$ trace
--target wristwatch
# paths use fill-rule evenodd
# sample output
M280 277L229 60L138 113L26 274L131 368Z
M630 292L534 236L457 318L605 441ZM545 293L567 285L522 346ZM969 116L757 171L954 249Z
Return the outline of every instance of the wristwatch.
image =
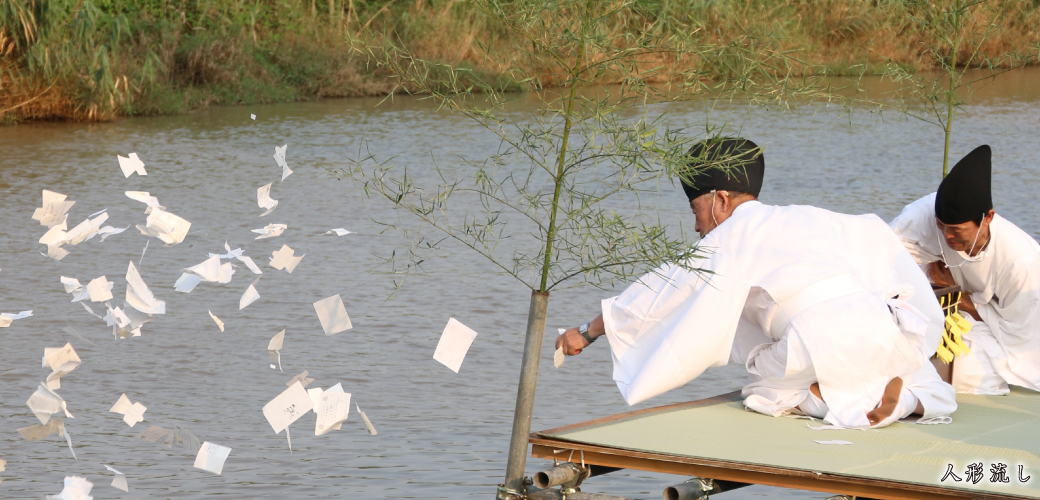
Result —
M596 339L589 336L588 333L589 323L585 323L578 328L579 334L590 344L594 342Z

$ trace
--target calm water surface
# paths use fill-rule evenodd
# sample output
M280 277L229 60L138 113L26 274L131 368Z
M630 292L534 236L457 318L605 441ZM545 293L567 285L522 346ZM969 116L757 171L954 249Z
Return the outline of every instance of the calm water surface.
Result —
M317 165L344 166L365 138L374 152L427 177L433 160L446 169L458 168L458 155L476 159L496 149L498 143L464 118L437 111L430 101L357 99L263 106L215 108L187 116L135 119L108 124L39 124L0 128L0 190L0 312L34 311L34 316L0 331L0 459L8 460L0 497L37 499L60 492L65 475L87 476L96 498L491 498L503 472L528 304L529 291L463 250L449 246L425 264L428 274L410 277L395 300L385 300L392 288L390 277L369 272L402 240L371 220L393 218L383 204L369 201ZM761 200L774 204L811 204L847 213L874 212L889 220L907 203L934 190L940 176L942 142L939 129L889 115L884 122L863 112L847 117L830 111L777 114L718 108L710 116L766 147L767 172ZM103 274L115 283L116 304L121 303L127 262L139 260L147 239L132 228L103 242L82 242L60 263L41 256L36 242L46 229L30 218L46 188L77 201L69 216L70 226L107 207L110 226L142 224L144 206L123 196L124 190L148 191L172 212L193 222L186 243L166 248L153 241L138 267L154 293L167 302L167 314L144 326L142 338L114 341L109 330L63 293L60 275L86 282ZM1036 156L1040 108L1039 72L1019 72L980 92L955 125L953 161L983 142L994 146L994 195L996 210L1034 236L1040 234L1040 213L1035 195L1040 177ZM538 430L629 410L611 380L608 346L600 342L556 371L551 365L553 335L547 334L533 428ZM342 383L380 431L370 437L355 413L339 432L313 437L311 415L293 426L293 454L265 421L260 409L303 369L316 379L312 387ZM72 459L62 439L25 442L16 430L37 422L24 403L49 371L38 366L43 348L72 342L85 364L63 380L60 391L75 418L66 420L79 460ZM230 284L203 283L189 295L172 290L181 269L204 261L208 253L222 251L226 239L262 264L258 302L239 312L238 299L254 277L241 265ZM202 439L234 448L220 477L193 468L194 454L133 438L148 425L184 427ZM680 477L623 471L588 481L584 490L653 499ZM554 292L549 311L549 332L590 319L607 292L584 288ZM695 381L638 407L690 400L740 389L744 376L741 366L713 369ZM442 328L452 315L479 333L458 375L430 359ZM343 297L355 328L326 338L310 304L338 292ZM122 392L148 407L144 422L131 429L108 410ZM679 189L657 198L663 220L693 227L684 196ZM703 104L661 106L673 124L703 131L706 115ZM271 253L285 243L306 256L292 275L266 266ZM752 486L724 498L823 498L828 495ZM115 156L136 151L146 163L147 177L122 178ZM287 330L282 356L285 373L268 368L267 341L282 328ZM279 206L271 215L259 219L255 188L272 181ZM293 175L283 182L271 156L274 146L286 143ZM256 241L250 231L270 223L289 224L282 237ZM115 490L102 462L127 474L130 493ZM69 325L96 344L91 347L61 331ZM344 237L318 235L338 226L357 232ZM227 323L223 334L215 327L207 309ZM529 475L546 464L531 460Z

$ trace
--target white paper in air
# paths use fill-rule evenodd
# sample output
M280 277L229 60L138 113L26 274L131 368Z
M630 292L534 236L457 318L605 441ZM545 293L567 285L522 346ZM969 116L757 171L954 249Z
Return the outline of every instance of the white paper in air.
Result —
M313 404L307 392L301 384L295 383L263 407L263 414L276 434L278 434L313 408Z
M451 318L443 331L432 359L434 359L443 364L456 373L458 373L466 354L477 334L475 331L467 327L455 319Z
M117 155L119 165L122 172L126 178L135 173L144 176L147 174L144 168L145 164L141 161L136 152L130 153L128 157L125 157Z
M352 325L340 295L338 294L316 302L313 305L326 336L330 336L351 329Z
M211 443L207 441L202 444L198 451L196 459L194 463L194 467L200 469L219 475L222 473L222 468L232 449L231 448Z

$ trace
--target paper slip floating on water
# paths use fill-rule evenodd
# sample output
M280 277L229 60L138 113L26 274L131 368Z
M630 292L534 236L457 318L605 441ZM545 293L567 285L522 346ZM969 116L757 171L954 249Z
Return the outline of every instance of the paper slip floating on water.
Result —
M211 443L207 441L202 444L198 451L196 459L194 463L194 467L200 469L219 475L222 473L222 469L232 449L231 448Z
M341 298L339 294L321 300L312 304L327 337L353 328Z
M443 331L434 353L433 358L458 374L466 354L477 334L474 330L470 329L454 318L451 318Z
M136 152L134 152L125 157L117 155L119 166L122 172L126 178L135 173L143 176L148 175L144 168L145 166L144 162L140 159Z

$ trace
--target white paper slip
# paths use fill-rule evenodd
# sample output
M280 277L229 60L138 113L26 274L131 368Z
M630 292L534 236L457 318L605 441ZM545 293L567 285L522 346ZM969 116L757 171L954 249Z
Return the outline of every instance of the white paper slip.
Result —
M287 224L269 224L263 228L251 230L251 231L260 235L255 238L257 240L271 238L279 236L287 229Z
M210 311L208 309L208 314L213 320L216 324L221 332L224 332L224 322L222 321Z
M334 429L348 419L350 398L351 398L351 393L335 392L322 392L319 398L319 403L314 410L317 415L315 431L316 436L322 435Z
M351 329L352 325L340 295L338 294L316 302L313 305L326 336L330 336Z
M136 310L146 314L165 314L165 302L156 298L152 293L141 277L137 269L131 261L128 266L127 274L125 278L127 282L126 303Z
M64 434L64 424L62 419L58 417L54 417L46 424L39 424L17 429L24 439L28 441L34 441L43 439L57 432L60 436Z
M219 475L222 473L222 468L232 449L231 448L211 443L207 441L202 444L198 451L196 459L194 463L194 467L200 469Z
M133 404L126 395L124 392L117 401L109 411L110 412L121 414L126 414L131 408Z
M63 412L69 418L74 418L67 410L66 401L41 382L36 392L27 400L26 404L42 424L47 424L53 415Z
M260 298L258 293L253 284L251 284L247 289L240 299L239 305L241 310L254 302Z
M304 256L294 256L294 250L286 245L284 245L278 250L272 253L270 264L273 268L280 270L284 269L291 274Z
M304 387L305 387L314 381L314 378L308 377L309 371L305 370L294 377L286 383L287 386L291 386L297 383Z
M356 408L362 419L368 431L371 435L377 435L378 433L368 417L365 412L362 412L356 403Z
M266 210L266 211L259 216L263 217L271 213L278 205L278 201L271 198L270 195L270 191L273 183L270 183L257 189L257 194L258 206Z
M144 169L145 165L140 159L136 152L133 153L130 153L128 157L117 155L119 166L126 179L127 178L134 173L144 176L148 174Z
M0 313L0 327L9 327L13 321L26 318L32 316L32 310L27 311L23 311L17 314L13 313Z
M57 495L46 495L47 500L89 500L93 498L90 493L94 484L82 477L72 476L67 476L64 480L64 489Z
M554 358L554 368L558 368L564 364L565 359L565 355L562 347L555 349Z
M456 373L458 373L466 354L477 334L474 330L470 329L454 318L450 318L437 345L433 358L443 364Z
M853 443L848 441L840 440L814 440L815 443L825 445L852 445Z
M276 434L279 433L312 409L313 405L307 392L302 385L297 383L292 385L263 407L263 413Z
M344 236L348 234L354 234L354 232L347 230L343 228L335 228L322 234L327 235Z
M74 201L66 201L67 195L43 189L42 194L43 202L41 207L35 209L32 219L39 221L41 225L46 226L50 228L63 222L67 213L76 202Z
M72 344L67 342L65 346L58 348L45 348L44 355L45 366L55 370L69 362L76 362L78 363L82 361L71 345Z
M141 233L147 236L156 238L168 245L178 244L182 242L186 236L191 226L190 222L174 214L165 211L159 208L153 208L147 218L145 226L139 225L136 226Z
M287 143L281 147L275 147L275 153L273 157L278 165L282 168L282 176L281 180L284 181L293 172L288 166L285 159L285 155L287 148Z
M104 464L102 464L106 469L115 474L115 476L111 484L111 486L124 492L128 492L128 484L124 474L112 467Z
M144 213L147 215L151 213L152 209L157 208L161 210L167 208L160 205L158 199L147 192L135 191L126 191L124 194L129 198L138 202L145 203L147 207Z
M132 428L137 423L143 420L143 416L147 408L139 402L135 402L125 414L123 420Z
M103 302L111 300L113 298L113 294L111 293L114 283L107 281L106 276L101 276L90 281L86 287L89 294L90 301L95 302Z
M284 329L269 340L268 350L269 354L276 357L279 371L282 371L280 360L280 349L282 348L284 340L285 331ZM274 365L271 365L273 370Z
M250 116L251 120L256 120L256 114L252 114L251 112Z

